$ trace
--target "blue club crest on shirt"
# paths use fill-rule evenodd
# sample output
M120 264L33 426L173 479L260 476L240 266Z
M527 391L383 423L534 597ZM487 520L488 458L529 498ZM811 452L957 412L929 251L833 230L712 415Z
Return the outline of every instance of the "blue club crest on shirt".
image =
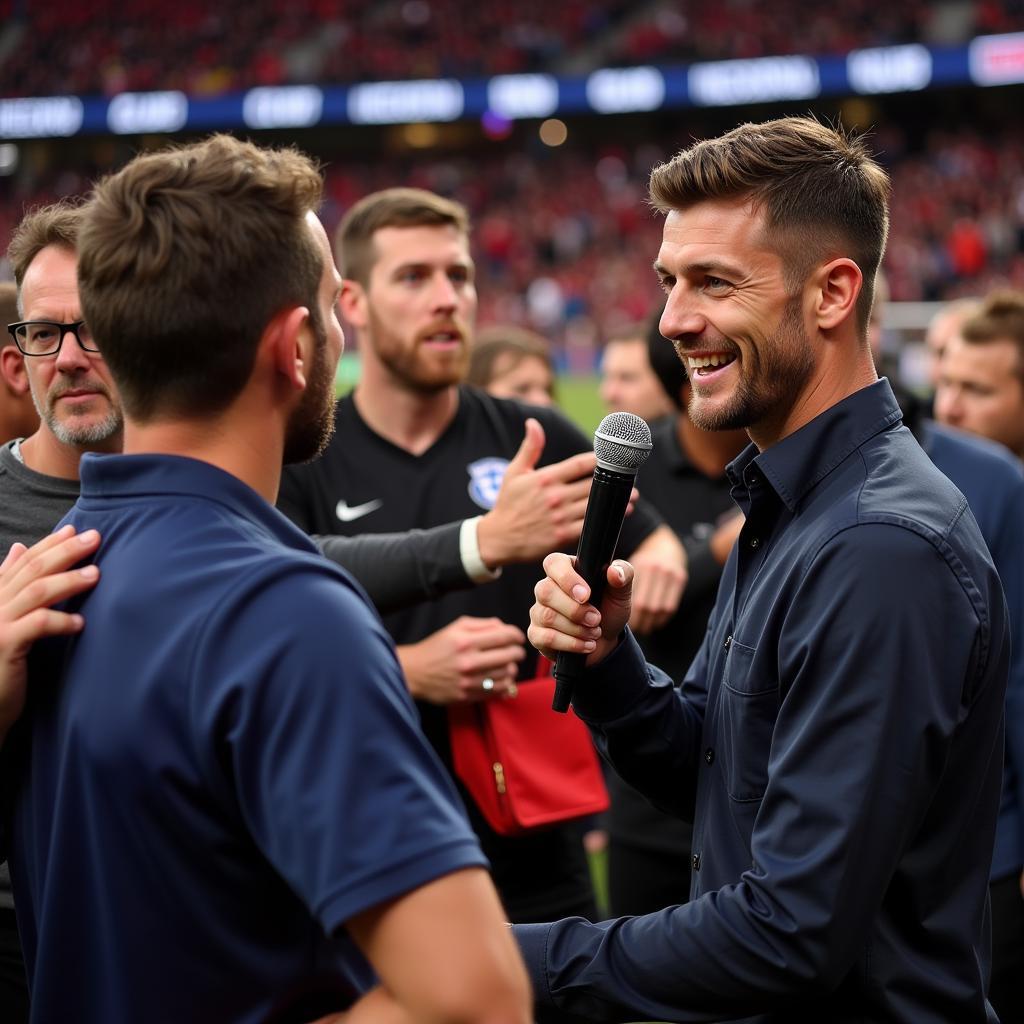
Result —
M469 477L468 494L475 503L486 511L494 507L504 476L509 464L509 460L496 457L488 457L475 461L467 466Z

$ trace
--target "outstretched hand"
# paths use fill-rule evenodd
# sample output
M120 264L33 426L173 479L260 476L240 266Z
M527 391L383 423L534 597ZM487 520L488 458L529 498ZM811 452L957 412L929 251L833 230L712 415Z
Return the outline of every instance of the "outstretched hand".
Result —
M99 570L94 564L71 570L70 568L96 551L100 541L99 535L94 529L78 535L70 524L27 549L23 544L14 544L0 567L0 743L22 712L25 704L28 654L35 641L44 637L78 633L84 624L81 615L54 610L51 606L91 588L99 578Z
M524 438L518 451L507 467L501 488L492 510L482 517L478 526L478 542L482 559L492 569L509 563L537 561L549 552L575 546L581 534L596 461L593 451L579 453L556 463L536 468L545 444L544 430L538 420L531 418L526 421ZM631 505L637 497L634 490Z
M589 603L591 592L585 580L575 571L575 558L562 553L552 553L543 562L546 575L535 587L535 603L532 607L527 635L532 645L552 661L560 650L588 655L585 663L589 666L600 661L618 645L622 632L630 618L634 572L629 562L617 559L608 566L607 582L600 609Z

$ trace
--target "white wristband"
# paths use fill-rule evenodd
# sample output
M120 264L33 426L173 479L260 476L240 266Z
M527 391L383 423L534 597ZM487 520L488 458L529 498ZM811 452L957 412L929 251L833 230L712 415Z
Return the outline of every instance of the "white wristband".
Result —
M473 582L480 583L492 581L498 578L501 574L501 567L492 570L484 562L480 554L477 531L481 516L476 516L463 521L460 528L459 542L461 561L466 574Z

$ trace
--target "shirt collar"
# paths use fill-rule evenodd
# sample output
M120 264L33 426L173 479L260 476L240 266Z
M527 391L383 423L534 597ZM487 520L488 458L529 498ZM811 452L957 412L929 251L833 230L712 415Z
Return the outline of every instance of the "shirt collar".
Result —
M763 452L751 445L734 460L727 469L733 487L745 490L748 467L754 464L789 510L794 513L804 496L853 452L874 436L900 422L902 413L887 379L882 378L826 410L803 427Z
M81 505L86 506L93 500L130 497L177 496L203 500L222 505L244 518L261 524L281 540L292 545L316 550L308 537L249 486L233 475L207 462L187 457L167 455L101 455L86 452L80 463Z

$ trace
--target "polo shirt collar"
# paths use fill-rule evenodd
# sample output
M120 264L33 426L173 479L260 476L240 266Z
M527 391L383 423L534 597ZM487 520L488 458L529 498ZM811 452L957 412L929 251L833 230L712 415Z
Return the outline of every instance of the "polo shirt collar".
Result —
M313 550L312 542L259 494L235 476L207 462L182 456L149 454L129 455L102 455L87 452L80 462L81 505L86 506L93 501L104 502L109 499L170 496L197 499L218 504L245 518L259 523L294 546L297 538Z
M734 488L748 490L750 465L756 467L791 513L795 513L801 500L852 453L873 437L901 421L902 413L887 379L882 378L826 410L803 427L761 453L752 444L729 465L727 472Z

